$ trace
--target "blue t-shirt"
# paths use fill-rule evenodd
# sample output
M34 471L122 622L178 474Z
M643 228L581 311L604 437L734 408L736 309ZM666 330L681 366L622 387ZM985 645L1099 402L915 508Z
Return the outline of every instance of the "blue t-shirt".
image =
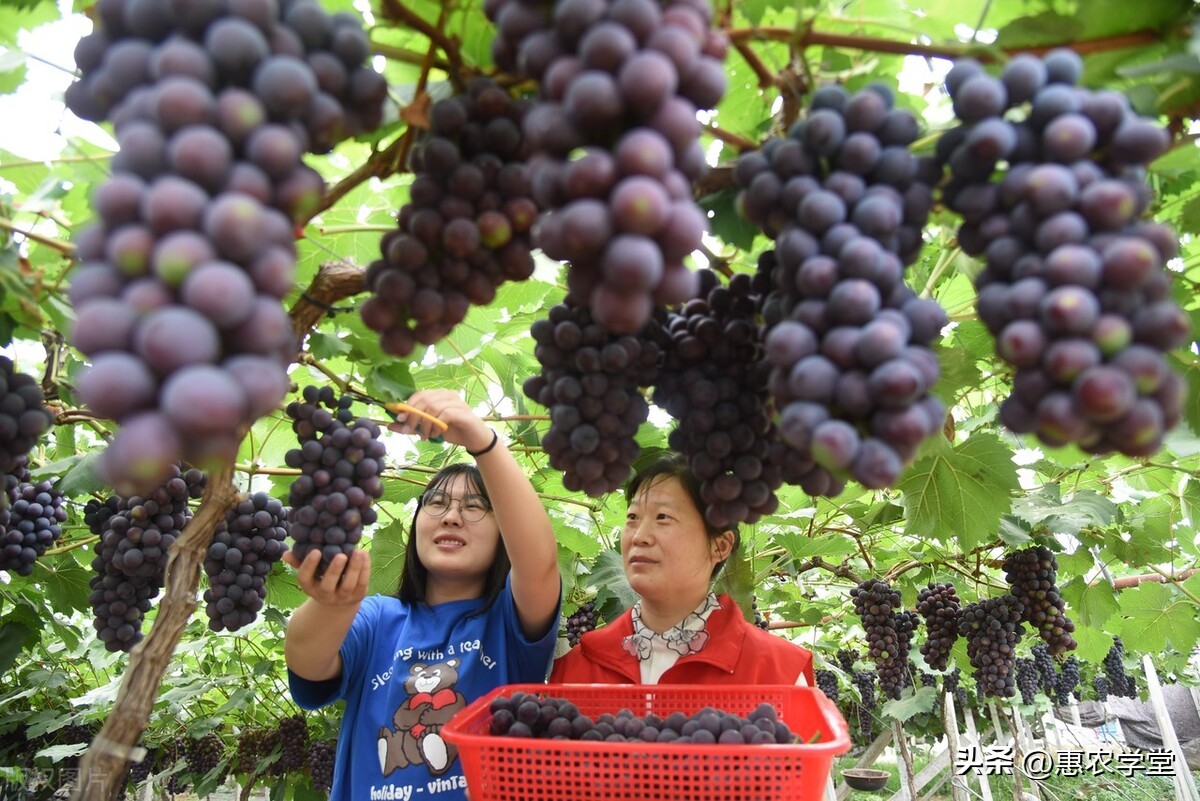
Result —
M508 581L490 610L471 617L484 604L482 599L449 602L433 606L409 606L395 597L376 595L364 599L340 651L344 666L341 677L322 682L309 681L289 671L290 689L297 705L313 710L345 698L346 706L338 740L331 800L336 801L443 801L464 799L466 784L455 747L440 737L440 729L450 717L475 699L503 684L545 681L558 635L554 624L540 640L531 643L522 632Z

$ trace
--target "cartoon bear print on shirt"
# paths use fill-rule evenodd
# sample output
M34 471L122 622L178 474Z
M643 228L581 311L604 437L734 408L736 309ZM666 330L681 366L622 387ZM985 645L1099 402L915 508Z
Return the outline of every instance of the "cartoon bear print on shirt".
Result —
M457 658L444 661L429 665L418 663L412 665L404 686L409 696L397 709L393 718L393 729L382 727L379 734L378 749L382 773L385 777L396 770L416 764L425 764L434 777L447 771L457 754L456 747L444 741L440 734L441 727L457 712L467 706L465 697L454 688L458 679L457 667L461 664Z

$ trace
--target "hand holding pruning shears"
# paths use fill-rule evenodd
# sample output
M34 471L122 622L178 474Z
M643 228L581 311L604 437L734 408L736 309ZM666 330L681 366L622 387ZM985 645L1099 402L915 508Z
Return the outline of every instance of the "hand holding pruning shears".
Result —
M472 410L458 393L450 390L434 389L416 392L403 404L387 404L388 410L394 413L396 421L388 429L405 434L412 434L428 439L440 435L448 442L463 446L470 452L483 450L493 441L494 433Z

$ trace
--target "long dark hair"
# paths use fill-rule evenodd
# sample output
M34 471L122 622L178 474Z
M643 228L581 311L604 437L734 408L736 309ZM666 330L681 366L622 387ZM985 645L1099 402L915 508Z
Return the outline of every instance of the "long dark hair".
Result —
M630 481L625 490L627 505L633 502L640 488L644 486L652 486L660 481L672 478L677 479L686 491L704 523L705 531L711 543L715 542L727 531L732 532L733 544L727 557L713 567L710 580L715 579L729 558L735 554L740 546L740 534L736 525L718 527L710 524L704 512L707 504L703 500L699 481L686 460L681 454L671 454L655 460L640 470Z
M405 560L396 594L400 600L410 604L426 604L427 599L428 569L420 560L416 543L416 521L426 498L431 492L440 490L449 484L453 478L462 475L465 479L468 493L480 494L491 507L491 500L477 466L469 463L456 463L444 467L430 479L418 501L411 525L405 551ZM503 589L511 566L503 538L500 538L494 560L488 571L483 594L486 602L476 614L480 614L490 608Z

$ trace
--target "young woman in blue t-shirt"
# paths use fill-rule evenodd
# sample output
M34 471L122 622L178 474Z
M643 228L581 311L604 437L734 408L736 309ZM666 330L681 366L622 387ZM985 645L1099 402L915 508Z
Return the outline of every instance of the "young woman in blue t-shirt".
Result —
M331 799L464 799L466 784L454 748L440 736L442 726L463 706L501 684L544 681L554 652L561 588L557 567L555 534L540 499L509 451L456 393L444 389L415 392L408 404L449 424L443 433L415 415L401 416L392 429L426 438L441 433L447 442L463 446L476 464L452 464L433 476L422 493L410 532L400 584L396 596L367 595L370 560L365 550L335 557L318 578L319 549L299 563L291 552L284 557L297 571L298 582L309 598L294 612L287 630L285 652L292 694L298 705L312 710L339 700L347 701L338 741Z

